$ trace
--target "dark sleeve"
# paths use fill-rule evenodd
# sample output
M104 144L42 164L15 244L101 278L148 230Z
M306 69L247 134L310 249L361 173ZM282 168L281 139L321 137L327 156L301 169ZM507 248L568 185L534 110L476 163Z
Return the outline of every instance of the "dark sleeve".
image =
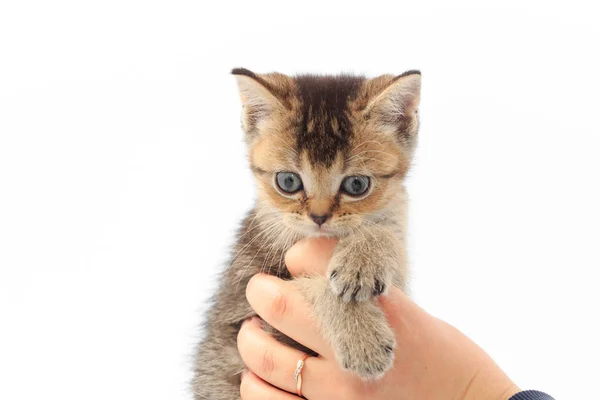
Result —
M509 399L510 400L554 400L552 397L544 393L537 391L531 390L527 390L529 391L524 391L516 394Z

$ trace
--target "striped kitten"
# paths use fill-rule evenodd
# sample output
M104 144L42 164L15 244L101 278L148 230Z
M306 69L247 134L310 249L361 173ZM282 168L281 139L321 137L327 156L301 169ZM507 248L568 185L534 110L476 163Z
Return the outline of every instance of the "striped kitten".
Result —
M283 261L284 252L302 237L327 236L340 238L325 277L303 277L294 280L312 306L324 336L328 338L341 366L366 380L379 378L393 365L394 336L374 298L386 293L391 284L405 289L407 275L405 242L406 196L403 182L410 164L417 137L421 75L418 71L410 71L398 76L386 75L371 79L352 75L329 76L303 75L292 77L277 73L257 74L245 69L235 69L231 72L237 78L243 109L242 124L248 148L250 166L256 179L258 194L256 205L242 223L229 267L224 272L205 326L205 336L198 349L194 385L195 400L239 400L240 373L245 368L236 348L236 337L243 321L255 314L246 300L245 291L249 278L261 271L286 279L292 279ZM271 328L278 340L315 355L316 354Z

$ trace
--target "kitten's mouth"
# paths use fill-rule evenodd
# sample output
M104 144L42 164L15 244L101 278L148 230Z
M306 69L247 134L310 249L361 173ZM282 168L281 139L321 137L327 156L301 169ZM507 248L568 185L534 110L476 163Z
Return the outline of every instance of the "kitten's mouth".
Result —
M301 223L293 223L292 226L295 231L302 236L307 237L339 237L342 233L339 227L334 226L330 226L326 224L319 226L315 224Z
M322 225L320 226L314 226L309 234L309 236L316 236L314 237L326 236L328 237L335 236L338 234L337 230L331 227L330 227Z

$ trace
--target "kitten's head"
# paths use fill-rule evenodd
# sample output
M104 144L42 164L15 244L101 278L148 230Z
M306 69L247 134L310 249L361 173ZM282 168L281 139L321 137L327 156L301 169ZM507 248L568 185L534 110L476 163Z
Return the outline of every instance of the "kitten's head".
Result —
M258 182L260 208L301 235L344 236L355 229L377 223L393 213L404 193L403 182L410 164L418 129L417 109L419 104L421 79L419 71L410 71L398 76L386 75L371 79L352 75L329 76L304 75L292 77L277 73L257 74L245 69L235 69L231 72L236 76L243 107L242 123L249 149L249 162Z

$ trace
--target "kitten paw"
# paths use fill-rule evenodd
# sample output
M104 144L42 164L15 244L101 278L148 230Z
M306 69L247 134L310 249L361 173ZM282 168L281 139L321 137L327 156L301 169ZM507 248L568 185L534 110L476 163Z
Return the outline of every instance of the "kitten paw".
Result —
M377 296L387 293L392 281L392 267L386 265L386 260L375 260L364 257L357 257L351 258L346 256L338 257L333 257L329 270L329 280L332 291L346 302L365 301Z
M336 354L338 361L344 370L357 374L364 380L376 380L382 378L385 373L392 367L394 359L394 352L396 345L393 333L389 327L383 332L374 332L369 329L361 333L357 333L347 341L338 342L335 348Z

